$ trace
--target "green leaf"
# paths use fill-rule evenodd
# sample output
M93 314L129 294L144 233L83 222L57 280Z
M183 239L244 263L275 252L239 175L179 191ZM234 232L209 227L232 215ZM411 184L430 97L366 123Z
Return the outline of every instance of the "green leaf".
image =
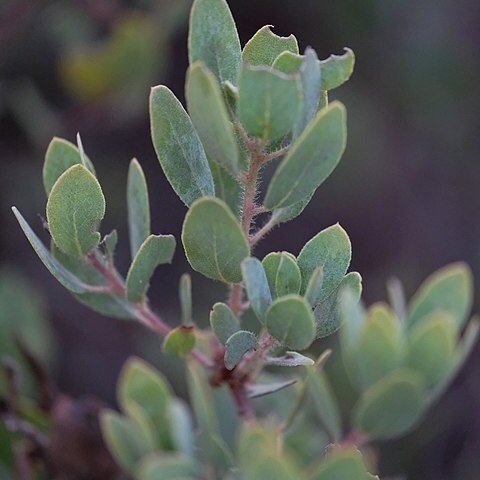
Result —
M318 302L325 300L338 286L342 280L350 264L351 258L351 245L350 240L346 232L338 223L323 230L316 235L309 241L305 245L298 256L297 261L303 278L301 293L303 294L306 290L309 282L316 268L320 266L323 268L323 283Z
M266 312L272 301L272 297L264 268L261 262L257 258L249 257L242 261L241 267L242 271L243 279L251 307L260 321L264 323L265 316Z
M218 302L212 308L210 315L210 325L213 332L222 344L223 344L235 333L239 331L241 324L228 305Z
M311 308L304 298L297 295L288 295L274 301L267 312L266 319L266 325L269 333L284 345L292 349L301 350L308 348L314 339L315 327L314 320Z
M294 256L287 252L274 252L267 255L262 262L271 292L275 298L284 296L290 294L297 294L300 292L301 282L301 274L295 258Z
M285 51L289 51L298 54L298 42L293 34L287 37L282 37L273 33L271 29L274 26L266 25L256 32L254 36L248 41L243 50L242 55L242 61L247 64L258 66L272 66L278 55Z
M411 301L409 308L407 320L408 325L412 326L419 322L430 314L439 311L452 314L458 329L462 327L472 306L473 296L473 280L471 271L467 265L459 262L446 266L434 273L424 281Z
M150 210L147 183L142 169L137 159L132 159L129 167L127 185L127 200L128 220L131 257L134 258L139 249L142 244L150 234Z
M120 466L128 472L133 473L138 461L146 454L150 452L148 442L143 436L139 428L132 419L125 417L111 410L105 410L101 413L100 422L103 437L113 456Z
M309 395L315 408L315 412L321 422L327 431L332 442L340 442L342 435L342 423L340 410L327 377L323 370L319 370L315 365L314 369L307 378Z
M76 276L66 269L58 260L54 258L38 237L15 206L11 208L28 240L42 262L52 275L66 288L72 292L80 294L88 291L90 286L83 282Z
M401 335L399 322L387 305L379 303L374 305L369 309L358 339L358 343L355 349L345 355L347 367L354 384L363 390L374 384L399 367L403 359L403 339Z
M269 383L265 383L261 384L260 383L252 384L247 384L247 394L249 398L256 398L265 396L282 390L296 383L298 381L295 379L287 379L283 380L280 380Z
M176 193L185 204L189 205L197 198L214 194L213 180L203 146L188 115L181 104L172 92L166 86L157 86L152 89L150 97L150 108L151 130L153 143L158 159L167 178Z
M327 453L325 458L310 478L312 480L367 480L374 477L370 476L367 472L361 453L357 450L353 448L345 449L333 449Z
M126 281L126 297L129 302L136 303L144 301L149 285L149 281L157 266L162 264L171 263L174 253L176 244L175 238L171 235L150 235L143 243L137 253L129 269Z
M201 63L193 63L187 72L186 89L186 95L188 110L208 157L218 164L227 169L233 176L239 172L239 153L233 129L219 83L213 74Z
M143 441L148 449L145 449L145 453L149 453L155 451L158 447L156 440L156 433L153 426L150 422L143 408L133 401L129 400L124 403L123 407L125 415L132 420L136 428L140 433Z
M209 161L210 168L212 173L215 189L215 193L216 197L224 201L228 206L234 215L238 218L240 213L242 190L241 184L236 180L223 168L212 161Z
M270 221L274 226L282 224L294 219L295 218L300 215L309 203L313 196L314 192L313 192L302 200L294 203L290 206L281 208L277 208L273 210L272 215Z
M303 61L303 56L293 52L289 51L284 51L276 57L273 63L272 68L276 70L280 71L286 74L291 74L299 71Z
M305 478L301 472L297 470L293 463L288 462L287 458L278 458L266 456L248 468L245 476L245 480L301 480Z
M151 366L142 360L137 358L130 358L123 367L118 379L117 390L118 402L126 412L127 411L129 402L134 402L140 406L144 411L149 421L153 426L157 436L156 441L159 448L169 448L171 444L166 417L171 397L171 391L169 385L160 373Z
M453 318L449 313L437 312L430 315L412 328L408 338L407 359L406 365L422 374L427 387L435 387L449 372L455 358L456 340L455 322Z
M329 297L317 305L314 311L314 315L316 327L316 338L321 338L330 335L339 329L342 325L343 317L341 314L341 302L342 296L341 294L344 289L349 289L353 295L353 300L359 301L362 290L362 280L360 274L356 272L351 272L344 277L339 286Z
M346 113L345 108L340 102L333 102L326 108L322 109L308 125L300 136L292 145L289 151L278 167L269 185L264 202L265 207L270 209L286 207L304 199L315 191L326 179L336 167L344 151L346 144Z
M236 283L242 280L240 262L249 255L249 244L239 223L225 203L215 198L204 198L196 201L191 207L185 218L182 233L182 240L187 258L193 269L212 279L230 283Z
M53 186L59 177L70 167L78 164L82 164L82 162L78 148L72 143L58 137L54 137L47 148L43 169L43 181L45 190L48 196ZM95 171L92 163L87 156L86 161L87 167L90 172L95 175Z
M195 455L194 448L194 437L195 437L191 415L191 413L185 402L179 399L173 399L168 406L167 417L169 421L170 433L175 449L187 457L193 459Z
M245 422L239 436L237 450L240 466L244 470L256 463L264 456L273 456L277 453L278 449L276 440L278 432L271 427L262 424L258 422L254 422L247 423Z
M238 331L228 338L225 344L225 353L224 357L225 365L228 370L232 370L241 360L246 353L257 348L257 338L253 333L245 331Z
M131 319L135 316L130 304L126 301L124 297L117 294L86 291L85 293L77 293L73 292L75 297L79 302L100 313L114 318L127 319ZM97 269L92 266L87 264L82 258L73 257L65 254L58 249L52 241L51 250L52 254L60 264L83 282L95 288L107 286L107 282L103 276ZM105 267L109 268L104 259L97 258L103 262Z
M188 274L183 274L180 279L179 286L179 294L182 316L182 322L184 325L188 325L192 324L193 320L192 315L192 293L191 276Z
M163 342L162 351L167 354L183 358L187 356L193 349L196 341L193 326L180 326L170 331Z
M277 140L291 131L297 119L301 103L300 82L296 77L277 72L265 67L251 67L244 65L240 69L239 85L238 115L242 124L250 135L266 140Z
M201 60L213 72L220 82L229 81L236 84L238 70L241 58L241 47L233 17L225 0L195 0L191 11L188 41L189 59L190 64Z
M62 174L52 188L47 203L47 216L49 228L53 240L60 250L69 255L80 257L86 254L96 247L100 241L100 235L96 230L105 213L105 200L100 185L95 177L81 165L74 165Z
M297 352L287 351L284 356L278 357L267 357L264 362L268 365L277 366L287 367L308 366L314 365L315 362L309 357L302 355Z
M118 241L118 235L117 230L113 229L109 234L105 235L102 241L102 245L103 244L105 248L105 252L110 264L113 264L114 257L116 248Z
M192 480L198 477L197 473L199 468L192 460L186 458L181 455L172 453L166 454L162 452L151 455L142 460L136 472L135 478L139 480Z
M302 93L303 97L302 108L299 119L294 130L294 137L298 137L313 118L317 112L320 98L320 85L321 73L317 55L315 51L311 48L307 48L300 69L300 78L302 86Z
M323 280L323 268L321 265L314 269L308 282L305 292L305 297L312 307L313 308L320 302L322 294Z
M355 61L355 57L353 52L350 48L345 48L345 53L341 55L332 55L327 59L320 61L321 77L321 90L327 91L338 87L347 81L353 72Z
M343 327L340 331L340 338L342 350L348 355L352 353L358 345L360 337L360 333L366 320L366 313L357 293L353 290L347 288L340 291L337 294L339 322Z
M405 434L413 428L420 418L423 412L425 404L424 397L424 384L420 375L414 371L407 369L399 369L367 389L354 408L353 413L353 423L355 427L372 439L391 439Z

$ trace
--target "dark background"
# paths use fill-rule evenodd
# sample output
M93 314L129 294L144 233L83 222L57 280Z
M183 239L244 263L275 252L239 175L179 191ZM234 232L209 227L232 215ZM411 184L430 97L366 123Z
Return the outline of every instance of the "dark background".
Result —
M339 221L348 232L353 243L353 266L364 278L364 300L368 303L386 298L385 283L392 274L402 279L409 297L428 274L451 261L467 260L478 282L480 277L479 160L480 10L477 0L410 0L399 2L387 0L230 0L243 44L264 24L272 24L277 35L296 34L302 50L310 44L323 59L349 45L356 54L356 69L350 81L332 94L347 105L349 134L347 150L338 170L323 184L302 216L273 232L256 250L259 257L272 250L287 250L297 254L303 244L321 229ZM108 0L74 1L4 1L0 2L0 255L1 266L15 267L45 295L61 352L55 375L62 390L76 396L88 391L113 402L117 372L128 355L135 351L165 366L168 361L161 356L158 341L145 335L134 325L101 317L78 304L47 273L23 236L9 208L15 204L38 232L42 227L35 214L44 212L45 198L40 177L44 153L53 134L75 141L75 133L80 130L85 148L95 165L107 199L107 215L102 231L117 228L120 234L118 262L124 272L129 265L125 218L125 183L129 160L135 155L147 172L155 233L179 234L185 211L164 178L150 142L147 105L150 84L166 83L183 100L184 74L187 66L186 45L188 1L130 1ZM408 473L408 479L480 479L480 351L478 347L452 388L413 436L383 446L382 474ZM155 274L151 297L153 303L173 325L178 305L176 289L180 275L189 269L180 248L173 266L163 267ZM195 307L199 324L206 323L210 304L225 295L220 286L193 273ZM126 19L133 39L146 38L142 56L123 51L115 26ZM95 59L73 71L76 51L97 48ZM103 60L109 53L119 61L111 66Z

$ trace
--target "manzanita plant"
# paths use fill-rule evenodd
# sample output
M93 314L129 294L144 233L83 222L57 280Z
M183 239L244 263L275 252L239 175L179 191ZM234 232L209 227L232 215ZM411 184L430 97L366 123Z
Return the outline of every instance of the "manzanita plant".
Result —
M269 26L262 27L242 49L226 0L196 0L192 8L188 41L190 62L185 87L187 110L166 86L153 87L150 98L151 133L154 147L164 173L177 195L188 207L180 240L191 267L210 279L225 283L229 300L212 305L209 331L196 327L189 274L181 277L179 295L182 309L177 327L172 328L156 313L148 299L149 280L157 267L171 262L177 246L175 236L151 234L148 184L138 160L131 160L127 182L127 209L132 262L125 277L115 267L116 230L102 237L98 230L107 206L94 168L78 137L76 146L60 138L53 139L46 154L42 177L47 195L46 222L52 240L49 248L43 244L17 209L13 210L27 238L46 267L81 303L108 316L137 320L163 337L163 351L186 360L191 408L176 396L160 373L140 359L129 359L118 381L118 402L122 412L104 411L101 420L103 435L115 459L128 475L139 480L187 479L368 480L377 469L371 458L360 453L369 442L401 436L414 427L429 406L442 393L466 357L477 336L478 324L471 321L462 339L461 334L472 304L472 277L465 264L453 264L430 277L407 306L399 286L392 289L392 307L379 302L365 311L360 302L361 278L357 272L348 272L352 250L347 232L338 224L324 229L307 242L297 256L287 252L273 252L258 260L253 249L273 228L298 216L339 162L346 145L346 109L339 101L328 102L328 92L346 82L353 71L354 55L350 49L321 61L311 47L300 53L295 36L278 37ZM315 361L302 353L317 339L335 333L340 327L340 343L345 367L359 397L345 426L322 367L330 352L325 352ZM256 317L259 326L254 332L242 327L242 314L250 308ZM275 170L262 193L260 178L266 167ZM303 375L291 375L292 367L303 366Z

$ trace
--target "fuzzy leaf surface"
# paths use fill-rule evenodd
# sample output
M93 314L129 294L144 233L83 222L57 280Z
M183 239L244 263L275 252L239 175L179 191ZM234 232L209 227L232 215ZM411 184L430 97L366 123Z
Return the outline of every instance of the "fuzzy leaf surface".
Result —
M257 344L257 338L253 333L246 331L238 331L228 338L225 344L225 353L224 357L225 365L228 370L232 370L241 360L246 353L256 348Z
M266 312L272 301L272 297L264 268L261 262L257 259L252 257L248 257L241 263L242 274L250 305L259 320L264 323L265 316Z
M219 302L212 307L210 314L210 325L213 332L221 343L224 344L232 335L240 330L240 323L238 319L227 304Z
M287 252L272 252L265 257L262 262L263 264L270 289L274 297L276 298L290 294L297 294L300 292L301 284L301 274L298 266L295 257Z

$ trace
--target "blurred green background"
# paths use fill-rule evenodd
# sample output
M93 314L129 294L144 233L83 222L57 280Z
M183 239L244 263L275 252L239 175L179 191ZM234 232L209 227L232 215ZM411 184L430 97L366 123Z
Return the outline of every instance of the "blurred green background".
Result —
M302 216L273 232L255 253L261 257L270 250L288 250L295 254L306 241L323 228L339 221L352 238L354 257L352 267L363 274L365 303L386 298L385 283L392 274L402 279L409 296L426 275L450 261L466 260L480 280L480 194L480 142L478 112L480 108L480 11L477 0L324 0L229 0L243 44L264 24L272 24L277 35L296 34L302 49L311 44L323 59L349 45L358 59L352 80L332 94L348 106L349 139L346 153L338 169L320 189ZM125 185L129 159L137 157L146 171L150 189L154 232L179 234L186 210L165 181L149 138L148 99L150 86L165 82L182 100L184 76L187 65L186 41L189 0L12 0L0 0L0 269L0 317L15 322L18 317L41 316L51 319L59 350L54 375L62 391L75 395L89 392L113 403L117 372L127 356L136 352L177 373L178 365L160 355L159 342L134 325L104 318L79 305L43 268L15 222L9 206L16 205L39 233L43 227L35 215L44 213L45 198L41 180L42 157L53 134L74 141L79 130L86 150L94 162L107 199L107 216L102 231L118 228L120 236L118 262L124 271L129 267L125 217ZM382 474L392 476L404 471L410 479L480 479L480 351L478 347L452 388L416 433L401 441L382 445ZM177 287L181 273L190 270L180 249L173 264L158 270L152 288L152 301L173 325L178 308ZM211 304L225 295L220 286L194 273L193 284L197 322L205 324ZM10 290L13 281L44 299L28 311ZM350 395L341 378L338 354L329 362L333 379L347 409ZM181 391L183 383L173 375L173 380ZM52 348L40 345L49 357ZM24 286L19 274L32 285ZM46 333L44 341L54 342Z

